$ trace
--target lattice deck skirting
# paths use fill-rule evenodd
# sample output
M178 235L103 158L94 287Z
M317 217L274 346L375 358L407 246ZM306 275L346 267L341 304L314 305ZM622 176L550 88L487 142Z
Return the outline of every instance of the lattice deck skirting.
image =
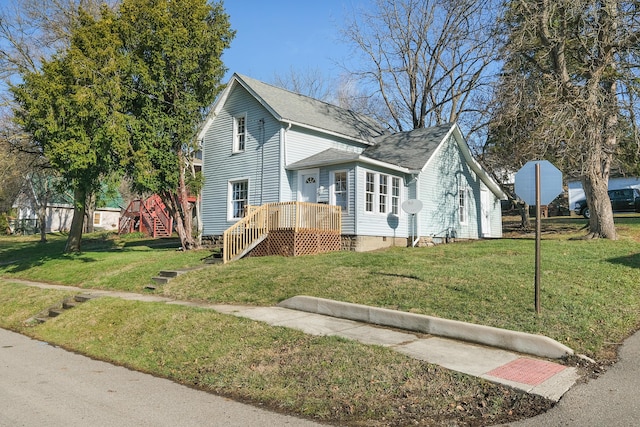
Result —
M265 256L272 255L291 256L310 255L341 250L341 237L339 233L334 233L321 230L301 230L297 232L290 230L274 230L269 232L267 238L254 248L248 256Z

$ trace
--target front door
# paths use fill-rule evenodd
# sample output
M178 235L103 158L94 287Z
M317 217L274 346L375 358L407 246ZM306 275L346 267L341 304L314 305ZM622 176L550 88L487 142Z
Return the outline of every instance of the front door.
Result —
M307 202L316 203L317 199L319 174L319 170L307 170L300 172L299 193L299 201L303 202Z

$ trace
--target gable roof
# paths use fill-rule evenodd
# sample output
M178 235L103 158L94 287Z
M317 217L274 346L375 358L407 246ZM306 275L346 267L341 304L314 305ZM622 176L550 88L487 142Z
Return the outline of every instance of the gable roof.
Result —
M348 138L368 145L372 144L375 138L388 132L380 124L365 115L274 86L246 76L234 74L223 92L216 102L199 135L201 140L212 119L221 109L230 93L236 86L240 85L262 104L275 118L281 122Z
M421 170L436 151L440 144L451 131L454 124L448 123L442 125L385 135L376 139L376 144L365 149L363 155L370 158L415 170Z

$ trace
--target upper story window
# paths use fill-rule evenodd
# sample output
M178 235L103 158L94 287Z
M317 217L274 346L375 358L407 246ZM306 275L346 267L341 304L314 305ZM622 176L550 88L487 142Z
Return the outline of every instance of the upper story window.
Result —
M348 198L347 175L347 171L339 171L333 173L333 192L334 202L336 206L341 206L342 210L345 211L348 209Z
M233 127L234 125L233 134L233 152L241 152L245 151L246 133L246 115L241 115L233 118Z
M375 212L383 214L390 213L395 215L399 215L400 197L401 195L400 178L391 176L390 175L367 172L365 184L365 212Z

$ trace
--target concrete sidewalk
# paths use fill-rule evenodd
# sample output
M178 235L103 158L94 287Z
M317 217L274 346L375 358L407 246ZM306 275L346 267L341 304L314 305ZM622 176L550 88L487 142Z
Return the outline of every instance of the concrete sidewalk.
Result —
M368 344L386 346L411 357L431 363L456 371L471 375L545 397L557 402L566 391L570 389L579 377L576 368L565 366L561 364L529 355L468 342L407 331L403 331L342 318L281 307L255 307L220 305L212 305L208 307L222 313L248 318L278 326L293 328L314 335L338 336ZM398 316L404 316L403 312L395 312Z
M19 280L10 281L43 288L72 290L95 296L105 296L150 302L160 302L211 309L221 313L244 317L274 325L292 328L314 335L338 336L368 344L385 346L411 357L538 395L557 402L579 377L577 370L549 360L573 354L571 349L546 337L421 315L305 296L295 297L282 302L279 307L261 307L207 304L185 301L179 301L160 296L67 287Z

